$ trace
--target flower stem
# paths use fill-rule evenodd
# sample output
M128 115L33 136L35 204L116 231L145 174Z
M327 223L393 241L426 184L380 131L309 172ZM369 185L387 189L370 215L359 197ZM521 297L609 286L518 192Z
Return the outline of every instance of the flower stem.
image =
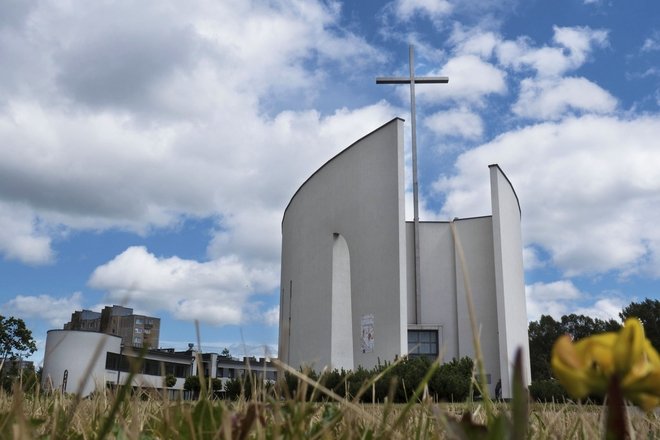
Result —
M628 431L628 426L626 418L626 409L619 379L616 374L611 377L608 389L607 397L606 418L606 429L605 440L630 439L631 438Z

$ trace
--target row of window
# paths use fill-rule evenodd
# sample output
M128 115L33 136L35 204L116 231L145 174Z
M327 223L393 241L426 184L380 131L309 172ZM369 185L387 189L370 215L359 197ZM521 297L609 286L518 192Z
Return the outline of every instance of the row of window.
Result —
M241 368L217 367L216 378L227 378L231 379L243 377L247 371L245 368ZM270 380L276 380L277 376L277 371L266 371L265 379ZM208 363L204 363L204 373L207 378L210 374L208 364ZM255 369L251 372L259 376L263 375L264 371L259 369Z
M107 352L105 369L117 371L128 372L135 370L138 373L159 376L164 376L170 374L183 379L189 375L190 365L156 360L146 359L141 362L139 358L125 355L121 355L121 360L119 354Z

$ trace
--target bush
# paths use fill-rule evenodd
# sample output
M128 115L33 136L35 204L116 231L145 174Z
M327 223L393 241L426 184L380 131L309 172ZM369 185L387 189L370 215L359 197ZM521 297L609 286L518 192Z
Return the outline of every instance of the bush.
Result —
M173 387L176 383L177 381L176 377L172 374L167 374L167 375L163 377L163 383L165 387L169 388Z
M529 386L529 391L532 398L537 401L544 402L564 402L568 397L564 389L556 379L547 379L535 381Z
M471 358L465 356L459 360L455 359L447 363L441 365L431 379L429 384L430 392L436 395L438 399L455 402L467 400L469 394L473 368L474 364Z
M225 383L225 398L227 399L236 400L241 394L243 387L241 380L237 378L232 378Z
M364 385L373 381L377 375L382 374L381 378L373 384L373 388L367 387L359 397L359 401L363 403L371 403L374 396L377 402L382 402L386 399L391 402L404 403L411 398L432 365L432 360L425 356L405 358L394 365L389 364L379 365L369 370L359 366L356 371L336 370L328 371L319 379L317 374L312 370L300 370L312 380L319 380L320 383L340 396L354 399L358 394ZM447 363L440 366L428 382L429 393L439 399L458 402L466 400L469 394L474 362L468 356L458 360L454 359ZM286 373L283 387L283 396L295 396L301 386L306 389L305 397L301 396L308 401L312 399L317 401L329 399L320 392L314 393L313 387L302 384L296 376ZM228 393L227 398L233 398Z
M190 376L185 379L184 386L184 390L187 391L199 392L201 387L200 382L200 380L198 376Z

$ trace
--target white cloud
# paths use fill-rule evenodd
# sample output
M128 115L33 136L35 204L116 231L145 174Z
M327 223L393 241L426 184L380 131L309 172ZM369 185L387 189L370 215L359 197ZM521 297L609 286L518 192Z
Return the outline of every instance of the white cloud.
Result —
M76 1L64 4L43 2L21 15L11 51L35 56L3 67L0 78L0 134L0 211L12 214L0 216L0 255L30 263L50 262L54 257L49 230L119 228L145 234L153 228L170 227L189 217L218 218L218 236L209 247L211 257L229 256L275 263L279 260L279 224L284 206L299 184L329 157L396 115L386 102L324 115L312 110L267 112L263 109L280 109L314 97L329 70L351 71L382 61L384 55L358 35L341 29L339 4L304 1L281 3L234 1L186 5L141 3L108 5ZM0 38L0 54L10 50ZM242 36L240 45L234 43L236 34Z
M660 31L654 31L650 37L646 38L642 46L641 51L644 52L651 52L660 50Z
M527 246L523 248L523 267L527 270L531 270L539 268L544 266L545 262L541 260L539 256L537 251L531 246Z
M446 0L396 0L394 7L395 12L398 18L404 21L410 20L413 16L418 15L427 16L432 19L438 19L447 16L453 9L452 4Z
M620 322L619 312L621 312L623 308L629 304L628 302L625 303L618 298L603 298L596 301L592 306L579 308L574 311L575 314L588 316L606 321L612 319Z
M272 308L263 313L263 320L265 324L271 326L275 326L279 325L279 322L280 310L279 306L276 306Z
M521 90L518 100L512 107L513 112L520 116L539 119L558 119L570 111L577 111L597 113L608 113L615 110L617 102L613 96L599 86L584 78L578 77L570 77L566 78L536 79L527 78L521 81L520 86Z
M37 318L48 322L55 327L61 328L64 324L69 321L73 311L82 309L81 305L82 295L80 292L76 292L67 297L56 298L49 295L28 296L24 295L19 295L4 304L2 308L5 313L24 319L27 318Z
M501 42L501 37L493 32L489 31L481 31L478 29L468 32L457 26L452 34L452 41L455 45L455 52L459 54L470 54L477 55L486 60L491 57L495 49Z
M492 94L505 94L507 90L505 79L507 73L502 70L474 55L458 55L448 60L446 64L436 72L431 72L428 76L449 76L449 84L419 85L416 89L417 99L419 103L436 104L443 103L449 100L460 101L466 104L483 105L484 98ZM398 90L402 100L409 99L409 88L402 87Z
M143 247L130 247L107 263L95 269L89 281L91 287L107 291L109 300L134 306L153 313L164 310L181 320L198 320L216 325L244 323L251 318L244 313L249 306L250 296L257 292L268 293L278 285L277 266L255 265L247 266L234 257L225 257L207 262L201 262L181 259L177 257L160 258L150 253Z
M584 64L595 47L603 47L608 43L606 30L595 30L588 27L561 27L555 26L553 40L557 46L546 46L538 48L533 47L529 39L523 37L513 41L509 40L501 42L496 48L496 54L501 64L517 69L529 68L534 69L539 77L557 76L578 68Z
M462 154L456 161L456 176L437 180L435 188L446 192L446 202L441 213L448 218L490 214L487 165L498 162L513 184L521 201L523 234L527 245L536 244L547 251L552 262L568 276L616 270L622 274L639 273L660 276L660 235L653 219L660 217L660 178L655 165L660 162L660 151L655 147L660 136L660 118L651 116L628 119L609 117L586 116L553 123L541 123L505 133L488 143Z
M443 137L459 137L472 140L478 139L482 136L484 128L482 118L477 114L465 109L452 110L437 112L424 119L424 125L437 135Z
M528 320L537 321L541 315L549 315L558 320L564 315L571 314L583 315L604 320L612 319L619 321L618 314L626 304L617 296L605 296L588 305L581 305L587 300L586 295L582 292L569 280L561 280L547 283L539 282L525 286L527 304Z
M44 264L52 262L54 253L50 246L51 240L47 234L40 231L32 211L26 207L10 203L4 203L0 200L0 254L4 254L5 258L20 261L27 264Z
M526 296L527 313L529 321L535 321L539 319L541 315L549 315L558 320L563 315L569 313L568 303L578 299L583 295L571 281L563 280L547 283L540 282L525 286Z
M580 292L571 281L563 280L547 283L538 282L528 286L526 286L526 294L537 300L556 300L577 299L581 296Z

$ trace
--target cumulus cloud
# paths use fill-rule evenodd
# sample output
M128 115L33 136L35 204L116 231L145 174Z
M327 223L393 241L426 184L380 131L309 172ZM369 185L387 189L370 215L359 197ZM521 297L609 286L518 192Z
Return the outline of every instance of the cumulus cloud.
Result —
M576 309L573 313L588 316L595 318L601 319L606 321L612 319L620 322L620 318L618 314L622 311L623 308L629 304L616 297L611 298L604 298L597 300L591 307L581 307Z
M144 234L151 229L179 224L183 217L218 218L217 239L208 247L211 257L232 255L277 261L280 214L290 196L309 173L342 148L396 115L386 102L355 109L340 109L328 116L312 110L264 112L275 101L280 109L301 97L314 97L327 65L350 70L382 61L383 55L357 35L341 29L338 5L304 1L264 4L260 2L232 1L213 4L197 3L193 5L126 3L111 5L85 3L44 3L14 11L17 21L11 45L0 37L0 53L34 53L30 60L17 57L0 71L0 109L0 204L21 205L21 209L2 219L0 254L34 264L54 259L47 227L102 230L116 227ZM240 46L233 44L234 35L243 35Z
M443 85L421 85L416 88L418 102L425 104L434 104L443 103L449 100L460 101L466 104L482 105L486 97L493 94L500 95L507 93L506 79L506 72L474 55L458 55L449 59L446 64L437 71L431 72L428 76L449 76L449 84ZM403 87L398 90L403 101L409 90Z
M516 115L538 119L557 119L563 116L568 112L573 111L595 113L608 113L615 110L617 101L611 94L587 79L579 77L569 77L565 78L537 79L526 78L520 82L520 94L517 102L513 105L512 110Z
M225 257L207 262L200 262L173 257L163 258L150 253L143 247L130 247L107 263L95 269L89 280L90 287L107 291L110 301L128 304L152 313L159 311L167 311L177 318L184 320L198 320L217 325L244 323L249 318L245 314L249 299L255 292L270 293L278 284L279 279L276 266L247 266L235 257Z
M573 301L578 299L583 295L571 281L563 280L547 283L540 282L525 286L526 296L527 313L529 321L535 321L539 319L541 315L549 315L556 319L567 313L568 309L568 301Z
M272 308L263 313L263 322L267 325L273 326L277 326L279 324L279 320L280 310L279 306L276 306Z
M30 295L19 295L4 304L2 308L5 313L22 318L35 318L46 321L55 327L61 327L70 320L71 313L76 310L81 310L82 295L80 292L76 292L67 297L62 297L58 298L48 295L28 296Z
M396 0L394 4L394 11L397 17L402 20L407 21L416 15L426 16L432 19L438 19L446 16L452 11L453 7L449 1L445 0Z
M582 292L570 280L561 280L552 282L538 282L525 286L527 305L528 319L535 322L543 315L549 315L558 320L564 315L571 314L583 315L604 320L611 320L620 321L618 314L626 304L616 295L612 296L601 297L593 301L589 296ZM584 304L586 301L586 305L577 306L577 304Z
M594 48L605 46L608 42L607 37L607 31L599 29L592 29L588 27L561 27L555 26L553 39L555 46L534 47L527 37L522 37L514 41L510 40L502 41L496 48L496 54L501 64L516 69L533 69L539 77L557 76L578 68L583 65Z
M523 267L527 270L531 270L539 268L545 265L544 261L542 261L534 247L530 246L523 247Z
M512 182L521 201L523 233L526 244L535 244L547 251L552 262L568 276L615 270L624 275L635 273L660 276L660 235L652 220L660 215L660 178L654 166L660 162L660 153L655 146L660 135L660 121L658 117L646 116L630 119L600 116L584 116L553 123L540 123L506 133L487 143L462 154L457 160L455 176L439 179L434 186L436 190L446 191L446 202L443 208L443 215L450 218L489 214L488 164L499 163Z
M0 254L4 254L5 258L33 265L51 263L54 257L54 253L51 247L51 239L45 232L40 230L32 211L24 206L0 202Z
M437 112L424 119L424 125L428 128L435 134L442 137L458 137L468 139L478 139L483 135L484 125L482 119L478 114L466 109L453 110Z
M492 56L493 52L502 41L501 37L492 31L483 31L479 28L467 30L462 27L457 25L454 29L451 36L451 41L454 46L454 51L459 54L470 54L477 55L484 59L488 59Z

